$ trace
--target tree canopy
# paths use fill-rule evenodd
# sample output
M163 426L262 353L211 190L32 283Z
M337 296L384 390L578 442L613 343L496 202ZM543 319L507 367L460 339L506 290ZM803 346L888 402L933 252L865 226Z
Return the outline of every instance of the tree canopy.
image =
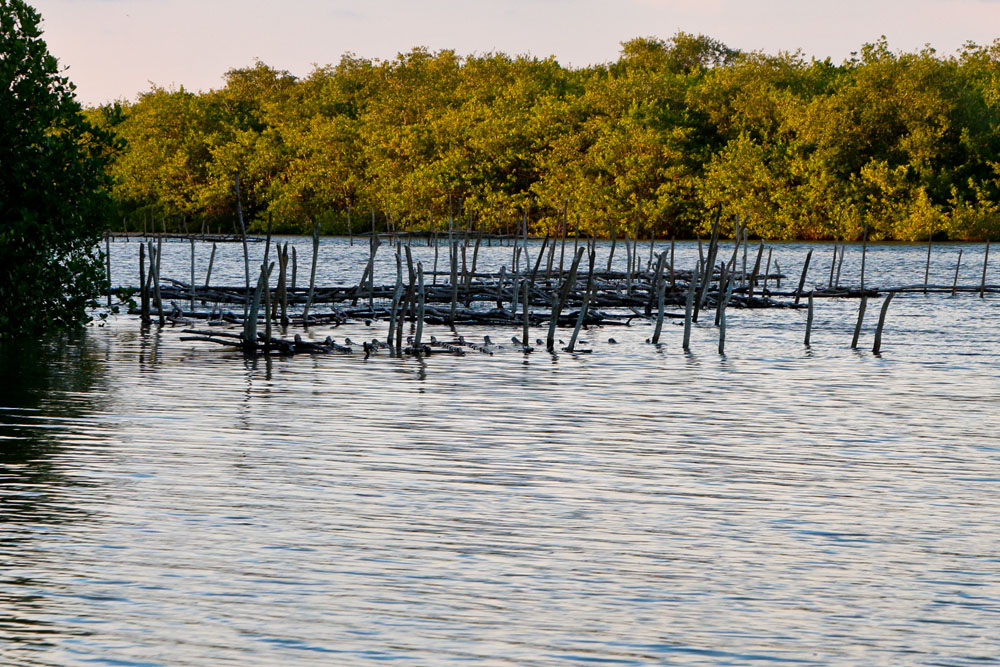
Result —
M98 244L108 211L108 180L109 137L86 122L68 79L60 74L58 64L41 38L39 13L20 0L0 0L0 338L21 333L74 327L86 319L86 310L105 281Z
M121 137L127 146L110 168L121 218L132 230L148 224L231 229L235 207L231 176L237 171L246 185L244 208L258 222L273 217L277 230L306 232L319 222L327 232L346 231L346 216L375 210L380 225L421 229L444 225L451 213L463 216L463 223L511 230L525 214L534 232L554 231L563 224L565 208L582 232L693 235L704 230L710 209L722 205L728 224L747 224L751 234L769 238L859 238L866 224L875 238L911 240L939 237L976 240L1000 232L1000 42L984 47L970 44L954 56L942 57L929 48L913 53L895 53L882 38L840 65L794 53L742 53L706 36L680 33L668 39L640 38L624 43L618 61L598 66L567 69L553 59L490 53L467 56L419 48L382 62L349 55L300 79L260 62L227 73L223 87L203 93L154 87L134 101L89 110L93 121Z

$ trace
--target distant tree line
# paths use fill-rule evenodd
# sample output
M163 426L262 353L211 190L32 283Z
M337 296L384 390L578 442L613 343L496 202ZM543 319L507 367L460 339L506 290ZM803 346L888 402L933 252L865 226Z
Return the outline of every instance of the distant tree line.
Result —
M233 231L236 207L233 176L240 175L244 211L259 231L270 218L276 231L307 232L317 225L330 234L369 228L373 212L379 229L443 229L451 213L459 226L498 231L518 229L524 215L533 234L559 232L565 220L570 234L686 236L702 233L718 205L730 230L738 219L755 236L773 239L859 238L867 224L871 238L906 240L996 238L1000 223L1000 40L986 47L969 44L954 56L942 57L929 48L916 53L892 52L883 37L840 65L792 54L740 53L711 38L680 33L666 40L643 38L626 42L616 63L575 69L564 67L551 58L513 57L500 53L460 57L453 52L416 49L385 62L347 56L300 79L261 63L227 72L223 88L201 93L155 87L131 103L122 102L88 110L90 122L115 134L124 146L110 166L119 227Z

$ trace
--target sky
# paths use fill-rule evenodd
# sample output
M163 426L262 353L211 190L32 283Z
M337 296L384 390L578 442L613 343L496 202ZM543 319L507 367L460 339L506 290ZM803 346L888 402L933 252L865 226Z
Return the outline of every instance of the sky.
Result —
M336 63L345 52L372 59L389 59L416 46L454 50L462 55L495 51L555 58L565 66L582 66L613 61L618 57L621 42L643 35L666 39L679 31L707 35L737 49L773 53L801 50L808 56L841 62L864 44L885 35L893 51L916 51L929 44L941 54L952 54L968 41L989 45L1000 36L1000 0L625 0L27 0L42 13L45 41L77 88L77 99L90 106L118 99L132 100L152 86L207 90L220 87L227 69L250 66L257 60L302 77L316 66Z

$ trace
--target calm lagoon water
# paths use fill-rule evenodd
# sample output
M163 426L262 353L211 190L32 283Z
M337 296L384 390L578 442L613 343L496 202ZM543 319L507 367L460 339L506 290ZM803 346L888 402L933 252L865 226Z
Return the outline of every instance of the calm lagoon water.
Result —
M120 316L60 344L0 347L0 663L14 665L397 664L754 664L951 665L996 663L1000 644L1000 297L899 295L890 307L881 357L869 352L878 302L871 302L860 350L849 349L857 301L818 299L811 348L803 347L804 311L730 311L726 357L716 353L717 331L707 321L695 327L690 355L681 352L681 327L668 323L661 347L648 346L649 324L584 331L592 354L521 354L509 346L493 355L433 356L425 360L323 356L248 360L204 343L181 342L177 328L141 330L134 318ZM866 284L922 284L926 247L874 246L868 254ZM356 283L368 248L326 238L320 251L319 284ZM212 283L242 283L242 249L220 245ZM114 244L114 282L135 283L137 244ZM935 246L930 281L950 285L959 245ZM190 248L184 243L165 244L164 275L186 280ZM385 324L310 331L310 337L361 340L384 335ZM979 284L984 248L965 244L960 284ZM797 278L807 246L789 243L774 248L783 271ZM816 245L809 283L827 283L830 247ZM860 249L849 246L840 283L857 285ZM510 264L510 247L481 249L480 265ZM459 333L507 341L516 330L467 328ZM678 245L678 267L698 256L695 245ZM298 239L300 282L309 256L309 241ZM379 273L387 279L395 270L384 247ZM203 276L209 253L199 246L196 271ZM426 267L433 262L433 248L414 248ZM1000 256L987 281L1000 284Z

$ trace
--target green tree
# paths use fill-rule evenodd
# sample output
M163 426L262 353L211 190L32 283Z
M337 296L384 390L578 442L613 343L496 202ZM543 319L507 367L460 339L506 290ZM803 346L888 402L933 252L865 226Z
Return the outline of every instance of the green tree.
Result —
M58 64L41 38L39 13L21 0L0 0L0 199L0 337L70 328L85 322L87 308L94 300L104 283L99 243L108 208L106 167L110 146L107 136L85 121L70 81L60 73Z

